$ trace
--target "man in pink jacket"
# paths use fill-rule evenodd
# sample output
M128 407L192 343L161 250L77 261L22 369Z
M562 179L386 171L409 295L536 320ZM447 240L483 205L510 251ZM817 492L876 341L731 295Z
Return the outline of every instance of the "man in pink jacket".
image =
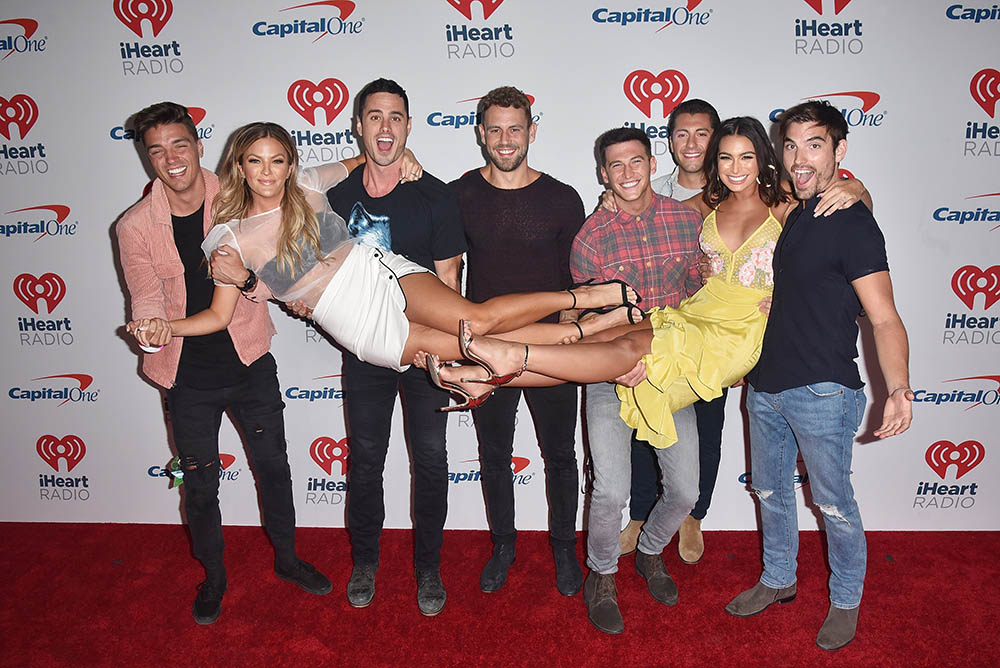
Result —
M297 557L294 546L295 518L283 420L283 408L274 359L268 351L274 329L268 313L266 286L257 287L252 271L240 288L249 298L240 300L228 329L204 336L173 339L157 353L143 353L142 373L165 390L167 411L183 476L184 502L194 555L207 571L194 602L193 615L198 624L211 624L218 618L227 582L223 559L222 525L218 497L220 467L218 437L222 414L228 410L245 436L247 452L257 479L264 524L275 550L275 574L313 594L327 594L332 585L322 573ZM179 319L196 313L209 306L214 289L200 246L211 223L212 200L220 191L217 176L199 166L203 147L186 107L164 101L142 110L134 118L135 135L142 143L157 177L149 193L123 215L116 227L123 269L131 302L131 318ZM236 256L232 256L231 272L246 273Z

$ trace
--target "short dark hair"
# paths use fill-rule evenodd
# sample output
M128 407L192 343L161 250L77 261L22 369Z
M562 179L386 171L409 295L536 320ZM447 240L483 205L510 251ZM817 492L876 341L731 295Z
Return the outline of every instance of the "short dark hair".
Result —
M645 132L637 128L631 127L616 127L601 134L596 141L595 149L601 166L605 165L605 154L608 147L614 145L631 141L640 141L645 148L648 157L652 156L650 139Z
M198 141L197 128L186 107L173 102L165 101L148 106L136 113L132 119L134 137L145 145L145 135L148 130L162 125L173 124L181 124L188 130L194 140Z
M840 141L846 139L849 129L847 122L842 113L827 100L811 100L794 106L783 112L780 117L779 136L784 143L789 125L793 123L814 123L826 128L833 142L834 150L839 145Z
M710 120L710 124L713 132L720 126L720 118L716 109L710 103L698 98L684 101L677 106L671 113L667 121L668 136L672 137L676 121L676 117L681 114L707 114Z
M780 182L780 174L777 158L767 133L761 123L754 117L736 117L725 120L713 134L706 148L704 167L706 182L701 198L709 207L714 209L729 196L731 190L719 179L718 156L722 140L728 136L737 135L747 138L753 146L758 170L758 197L771 208L786 200Z
M517 88L510 86L502 86L492 90L481 98L477 106L477 115L481 125L484 121L485 111L489 108L495 106L499 107L520 109L524 110L529 126L532 120L531 102L527 95Z
M357 112L359 115L363 113L366 100L370 95L378 93L388 93L396 95L402 98L404 105L404 110L409 118L409 114L408 97L405 91L398 83L393 80L383 78L379 78L365 85L356 95L357 103Z

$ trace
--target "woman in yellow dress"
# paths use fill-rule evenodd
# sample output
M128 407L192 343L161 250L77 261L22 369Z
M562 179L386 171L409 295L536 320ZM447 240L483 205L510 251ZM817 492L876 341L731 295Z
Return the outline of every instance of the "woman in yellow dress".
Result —
M739 381L758 362L773 282L772 255L784 221L796 202L782 187L777 160L764 128L752 117L726 119L714 133L706 151L706 187L702 194L684 202L700 211L705 218L700 243L714 271L702 289L675 308L653 309L642 323L613 328L573 345L526 345L460 332L463 355L486 369L486 377L466 367L443 367L435 356L415 360L443 387L464 396L483 395L483 386L507 383L523 386L544 386L566 381L585 383L615 379L631 370L641 358L645 363L647 379L635 387L618 386L622 419L637 431L638 437L661 449L677 441L671 413L699 399L710 400L721 395L721 390Z

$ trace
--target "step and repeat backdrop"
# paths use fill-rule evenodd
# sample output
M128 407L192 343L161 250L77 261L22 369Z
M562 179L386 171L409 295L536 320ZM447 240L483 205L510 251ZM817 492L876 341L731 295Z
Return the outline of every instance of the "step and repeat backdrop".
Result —
M170 99L189 106L204 145L203 166L215 168L231 130L251 120L274 120L291 131L306 166L357 155L351 120L352 96L379 75L398 80L409 93L413 127L409 145L429 171L447 182L484 163L474 133L476 100L496 85L513 84L532 96L538 131L528 162L576 188L590 210L601 192L592 147L598 133L615 126L636 126L649 134L662 174L672 169L665 117L683 99L706 98L725 116L753 115L769 126L783 109L807 98L823 98L841 108L851 128L843 169L866 183L887 241L896 301L910 336L914 421L910 432L883 442L871 439L884 395L870 335L863 333L861 366L869 387L870 412L854 453L854 482L868 529L1000 530L1000 251L1000 9L990 0L771 0L671 0L657 5L606 0L551 2L520 0L369 0L197 2L186 0L90 0L72 3L6 0L0 8L0 283L0 369L4 483L0 488L0 521L180 522L179 497L165 471L171 453L159 392L138 374L139 352L122 333L128 314L112 228L117 217L139 198L150 177L126 118L149 103ZM272 305L279 372L299 524L307 526L344 526L350 446L345 431L339 352L321 333ZM754 529L756 507L747 489L749 459L741 389L729 395L721 469L706 529ZM469 414L453 414L448 429L451 528L485 528L475 430ZM512 467L520 528L546 527L544 468L526 407L521 406ZM223 513L227 524L259 523L252 472L237 433L226 420L220 436ZM387 527L410 527L410 471L398 409L386 469ZM806 473L797 478L803 527L816 528Z

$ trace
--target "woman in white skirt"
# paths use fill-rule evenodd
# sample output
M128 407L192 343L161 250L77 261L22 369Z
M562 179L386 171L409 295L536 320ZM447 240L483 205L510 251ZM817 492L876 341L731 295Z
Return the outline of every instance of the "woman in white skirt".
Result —
M340 344L366 362L403 371L419 349L449 360L461 356L456 335L461 319L469 322L474 332L536 343L554 343L575 339L626 321L639 295L622 283L583 285L566 291L508 294L480 303L470 302L438 280L434 273L403 257L351 237L345 221L330 208L325 192L348 176L345 164L335 163L299 171L297 151L288 132L274 123L252 123L236 130L220 169L220 192L213 204L214 225L201 246L207 257L222 245L238 251L244 263L280 302L299 302L313 310L313 319ZM179 320L146 319L129 323L128 328L144 346L166 345L172 337L204 335L228 327L241 292L236 287L217 283L211 306L198 314ZM625 303L623 308L573 324L532 324L557 310L596 308Z

